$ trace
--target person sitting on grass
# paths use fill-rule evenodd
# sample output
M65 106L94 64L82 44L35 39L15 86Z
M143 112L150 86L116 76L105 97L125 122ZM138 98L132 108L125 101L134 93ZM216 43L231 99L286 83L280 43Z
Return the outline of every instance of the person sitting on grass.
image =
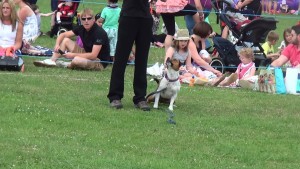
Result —
M254 54L252 49L250 48L242 48L239 52L239 58L241 62L238 66L236 72L231 74L229 77L225 77L225 79L224 80L220 80L219 86L226 86L235 87L239 86L249 88L249 86L251 86L253 90L254 86L254 85L257 80L257 76L255 76L256 66L255 68L255 63L253 62L254 58ZM218 83L214 84L217 85L217 84ZM250 84L245 84L248 83Z
M275 52L274 50L274 46L277 42L279 38L279 35L274 31L270 31L267 36L267 40L262 46L262 47L264 50L264 52L267 58L272 60L272 61L276 60L279 56L280 54L279 52Z
M73 29L73 30L65 32L59 35L56 41L53 54L51 59L47 59L42 61L34 61L34 66L49 67L60 66L69 68L73 69L76 68L90 70L103 70L107 65L110 58L109 43L107 35L105 31L95 23L95 18L92 10L87 8L81 12L81 21L82 25ZM83 44L83 48L79 47L75 42L69 39L74 36L80 36ZM56 60L61 57L64 57L68 59L74 59L70 62L63 62Z
M299 54L300 46L300 25L296 25L291 28L292 29L291 33L292 37L291 44L290 44L285 48L283 50L281 53L281 54L278 59L277 59L271 63L271 66L276 67L280 67L287 63L289 60L291 65L291 66L296 68L300 68L300 52Z

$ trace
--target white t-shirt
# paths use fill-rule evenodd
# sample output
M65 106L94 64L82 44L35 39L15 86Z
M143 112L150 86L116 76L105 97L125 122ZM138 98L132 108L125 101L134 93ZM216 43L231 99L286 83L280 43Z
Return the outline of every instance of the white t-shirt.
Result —
M16 38L16 35L18 24L17 22L16 27L14 31L12 31L12 25L6 25L2 24L2 22L0 19L0 46L5 48L8 47L14 46Z

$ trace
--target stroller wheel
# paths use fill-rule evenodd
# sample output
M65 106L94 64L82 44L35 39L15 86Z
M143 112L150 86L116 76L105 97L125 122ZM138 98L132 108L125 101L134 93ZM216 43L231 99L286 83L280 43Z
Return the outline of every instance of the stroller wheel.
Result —
M67 32L67 30L65 29L61 29L57 32L57 36L58 36L62 33Z
M222 73L224 73L224 64L221 58L213 58L211 62L210 63L211 66L215 69L221 72Z

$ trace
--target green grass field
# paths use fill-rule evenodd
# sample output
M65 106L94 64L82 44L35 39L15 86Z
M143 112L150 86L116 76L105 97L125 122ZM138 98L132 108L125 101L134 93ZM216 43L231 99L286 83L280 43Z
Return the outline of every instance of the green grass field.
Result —
M300 121L299 96L291 95L281 95L261 93L242 89L232 89L182 85L174 110L176 125L167 124L168 114L166 110L169 105L159 105L160 109L143 112L134 108L132 101L133 93L132 87L133 71L133 66L128 66L126 71L124 100L124 108L120 110L110 109L107 97L112 65L102 72L69 70L60 68L36 68L32 63L36 58L24 56L26 68L24 73L0 71L0 168L36 169L43 168L52 168L56 169L65 168L137 169L200 168L249 168L271 168L294 169L300 167ZM297 16L285 15L278 15L279 20L277 32L281 35L284 28L295 24L298 20ZM164 55L163 49L151 48L149 59L149 65L163 61ZM35 44L52 48L56 40L45 36L38 39ZM89 7L99 11L104 6L93 0L81 4L80 8ZM38 4L43 12L50 11L50 1L39 0ZM45 32L49 30L49 18L43 18L42 29ZM155 82L148 82L148 93L152 92L156 87ZM215 21L215 14L210 15L211 24L218 30ZM181 16L176 19L180 27L185 27Z

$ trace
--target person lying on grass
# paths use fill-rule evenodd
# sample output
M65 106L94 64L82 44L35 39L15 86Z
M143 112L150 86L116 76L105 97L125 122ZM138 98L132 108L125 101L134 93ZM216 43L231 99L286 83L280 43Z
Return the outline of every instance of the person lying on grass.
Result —
M82 25L77 27L70 31L65 32L61 34L57 37L53 55L52 55L51 59L47 59L42 61L34 61L34 66L47 67L54 67L56 66L69 68L74 69L97 70L103 70L107 65L110 60L109 40L105 31L95 23L95 18L92 10L87 8L81 12L81 21ZM69 38L74 36L79 36L81 39L83 44L83 48L79 47L74 41ZM64 62L57 59L62 57L73 60L70 62Z

